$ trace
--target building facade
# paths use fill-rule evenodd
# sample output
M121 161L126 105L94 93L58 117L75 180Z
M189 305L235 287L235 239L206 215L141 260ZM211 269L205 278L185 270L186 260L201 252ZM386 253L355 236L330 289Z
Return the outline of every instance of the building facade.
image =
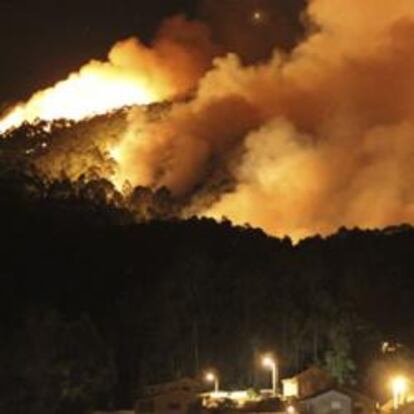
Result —
M188 378L184 378L178 381L148 386L146 389L145 395L136 402L135 409L135 414L187 414L189 407L197 401L201 386L198 381Z
M337 390L332 389L301 400L301 412L305 414L353 414L352 405L352 400L350 396Z

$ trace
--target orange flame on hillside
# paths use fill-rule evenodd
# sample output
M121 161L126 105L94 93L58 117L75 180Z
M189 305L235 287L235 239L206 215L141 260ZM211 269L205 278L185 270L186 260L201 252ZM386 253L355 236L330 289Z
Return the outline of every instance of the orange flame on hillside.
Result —
M158 92L145 76L139 76L124 69L113 67L110 63L92 62L76 73L71 75L65 80L58 83L53 87L37 93L25 104L19 104L0 121L0 134L10 129L18 127L25 122L32 123L39 119L47 121L53 121L59 119L65 119L77 121L96 115L100 115L125 106L148 104L160 100L167 93L160 90Z
M101 115L126 106L143 105L161 101L186 92L191 89L208 68L215 53L215 47L211 44L208 29L200 23L188 21L180 16L165 21L151 46L146 46L135 37L117 43L110 52L107 61L92 61L64 80L52 87L36 93L25 103L15 105L0 121L0 134L20 126L25 122L34 123L38 120L51 121L62 119L77 121L97 115Z

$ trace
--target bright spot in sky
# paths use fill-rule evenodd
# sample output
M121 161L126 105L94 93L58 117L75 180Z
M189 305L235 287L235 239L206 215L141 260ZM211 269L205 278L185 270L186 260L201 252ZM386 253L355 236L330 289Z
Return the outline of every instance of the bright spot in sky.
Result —
M251 18L252 22L255 24L262 24L265 20L265 16L266 18L265 12L261 10L256 10L252 13Z

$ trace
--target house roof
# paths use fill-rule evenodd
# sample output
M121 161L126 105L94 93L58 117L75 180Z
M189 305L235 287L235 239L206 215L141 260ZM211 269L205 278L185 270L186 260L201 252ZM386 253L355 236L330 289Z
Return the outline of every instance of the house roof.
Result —
M353 401L358 400L364 400L364 402L372 404L375 404L375 401L371 398L360 392L349 388L343 387L332 387L322 390L320 390L302 399L302 401L304 401L315 398L324 394L326 394L330 392L335 392L347 396L353 400Z
M151 384L145 387L144 393L141 397L146 400L149 397L154 397L168 393L169 394L173 392L181 392L194 393L194 389L198 392L202 387L201 382L195 379L188 377L184 377L175 381L156 384Z
M367 395L362 393L359 391L346 387L340 387L341 390L348 395L354 400L359 399L359 400L363 400L367 403L369 403L375 405L376 403L376 401L374 399Z
M200 385L200 381L196 379L188 377L184 377L173 381L155 384L150 384L146 387L148 388L152 388L165 387L183 384L185 384Z
M316 366L312 366L307 369L295 375L293 378L301 379L309 376L314 375L322 376L326 378L330 378L333 380L332 376L329 373L322 369Z
M310 395L309 395L302 399L302 401L305 401L313 399L325 394L327 394L333 392L341 394L347 397L352 398L348 394L340 390L339 388L335 387L331 387L331 388L320 390Z

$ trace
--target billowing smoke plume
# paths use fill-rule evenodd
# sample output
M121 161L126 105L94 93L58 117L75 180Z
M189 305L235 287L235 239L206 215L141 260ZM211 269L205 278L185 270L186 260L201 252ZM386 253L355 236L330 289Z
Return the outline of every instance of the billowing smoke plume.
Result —
M247 67L243 66L237 56L231 55L215 60L215 66L200 82L195 99L175 105L169 113L155 120L144 119L140 110L131 116L129 130L119 151L122 155L119 175L133 183L155 187L167 186L177 195L191 194L205 185L214 169L221 168L235 179L234 191L221 194L216 202L199 209L198 214L219 218L225 216L237 223L258 226L273 234L288 235L298 238L311 234L333 232L340 226L381 226L414 221L414 54L414 3L410 0L312 0L308 7L308 19L313 32L289 54L276 52L268 63Z

